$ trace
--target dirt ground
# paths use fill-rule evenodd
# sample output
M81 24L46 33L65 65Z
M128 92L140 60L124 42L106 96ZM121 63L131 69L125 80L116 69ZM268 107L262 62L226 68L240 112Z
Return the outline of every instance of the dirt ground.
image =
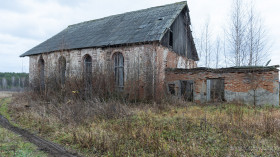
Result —
M16 92L4 91L0 91L0 99L3 98L7 97L11 97L13 93L14 93Z

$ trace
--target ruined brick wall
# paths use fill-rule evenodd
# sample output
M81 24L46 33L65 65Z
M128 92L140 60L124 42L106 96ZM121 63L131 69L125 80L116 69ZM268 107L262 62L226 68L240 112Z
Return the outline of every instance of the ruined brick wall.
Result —
M38 77L38 70L39 72L38 63L40 58L43 58L45 63L45 75L46 77L58 71L59 58L62 56L66 59L66 77L70 77L80 75L82 75L83 67L83 59L85 55L89 55L92 57L93 75L96 71L113 72L112 68L113 64L112 58L115 53L120 52L124 57L124 76L125 88L129 96L136 97L145 97L156 96L156 94L162 95L164 92L165 68L169 67L172 68L191 68L196 67L196 62L176 54L175 52L156 43L139 45L117 47L99 48L91 48L79 50L63 51L30 56L30 84Z
M254 104L254 97L257 105L279 105L279 73L277 69L256 70L252 70L234 69L228 71L224 71L200 70L175 70L168 69L166 73L166 82L175 82L179 80L194 80L194 100L197 102L207 102L207 79L215 79L219 78L224 80L224 97L227 102L235 102L235 101L247 104ZM177 85L176 88L180 88Z
M180 56L174 52L170 49L163 46L159 46L157 47L156 48L157 56L157 60L156 64L158 67L158 72L157 76L158 76L156 84L157 84L157 94L156 96L160 98L164 97L166 93L165 82L166 75L165 70L167 68L176 68L189 69L196 68L197 66L196 62L193 60L186 57Z

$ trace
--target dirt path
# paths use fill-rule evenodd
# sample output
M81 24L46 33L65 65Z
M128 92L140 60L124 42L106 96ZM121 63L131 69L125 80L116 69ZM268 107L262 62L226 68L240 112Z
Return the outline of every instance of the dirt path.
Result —
M50 142L39 137L23 129L13 126L5 117L0 114L0 125L5 128L21 136L31 143L35 144L39 149L51 155L51 156L60 157L75 157L79 156L79 155L75 153L71 153L67 151L61 146L57 144Z
M11 97L14 92L4 91L0 91L0 99L3 98L7 97ZM0 105L1 105L1 104L0 103Z

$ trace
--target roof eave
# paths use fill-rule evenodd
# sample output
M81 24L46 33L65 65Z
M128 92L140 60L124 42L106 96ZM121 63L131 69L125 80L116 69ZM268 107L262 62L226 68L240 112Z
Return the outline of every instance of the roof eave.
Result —
M64 51L80 50L83 49L100 48L107 48L116 47L125 46L130 45L128 46L136 45L147 44L154 43L158 43L161 41L157 40L153 40L155 41L146 41L142 42L130 43L119 44L113 45L106 45L100 46L86 47L78 48L68 49L64 49ZM47 53L51 53L59 51L62 51L60 50L54 50L56 51L42 52L34 54L29 54L25 55L28 51L21 55L19 56L22 57L28 57L30 56L43 54Z

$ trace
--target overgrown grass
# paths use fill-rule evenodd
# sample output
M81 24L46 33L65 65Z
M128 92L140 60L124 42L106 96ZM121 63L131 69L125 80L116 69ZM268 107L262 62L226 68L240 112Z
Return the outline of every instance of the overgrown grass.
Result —
M48 155L38 150L36 146L30 143L26 142L19 136L1 127L0 128L0 156L7 157L15 156L18 157L43 157Z
M9 98L3 98L1 99L0 97L0 114L1 114L9 120L11 119L9 114L8 113L8 103L12 102L11 101L11 99Z
M0 156L7 157L13 156L22 157L42 157L47 156L46 154L38 150L36 146L28 142L24 141L21 137L17 135L12 132L5 129L0 126ZM10 101L9 97L5 99L0 99L0 113L9 119L10 119L10 117L7 111L8 111L8 107L7 105Z
M83 102L78 101L54 104L55 102L28 101L21 97L16 99L9 109L12 116L20 125L32 130L61 144L77 150L88 156L280 156L280 111L278 107L269 107L271 106L258 107L241 105L225 104L205 106L201 105L173 104L123 104L117 101L101 102L97 101ZM78 109L82 112L74 112L73 109ZM83 116L83 112L89 116ZM74 117L83 117L81 119Z

